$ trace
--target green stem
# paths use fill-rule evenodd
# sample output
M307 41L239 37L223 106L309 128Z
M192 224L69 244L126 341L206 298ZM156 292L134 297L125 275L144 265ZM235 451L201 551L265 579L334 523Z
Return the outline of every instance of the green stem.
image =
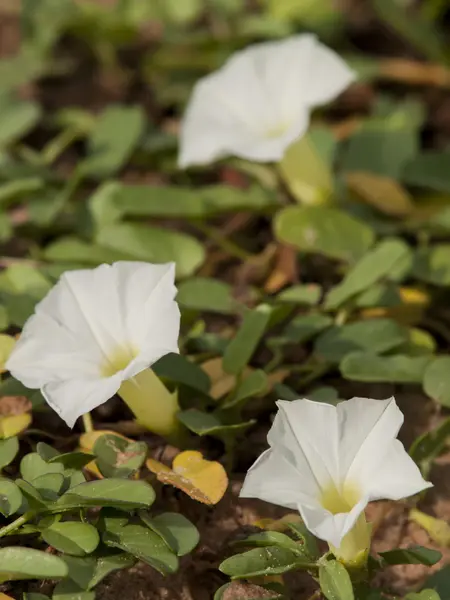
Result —
M299 388L305 388L313 382L321 377L329 371L331 367L330 364L326 363L324 364L320 364L315 367L312 371L301 380Z
M42 152L43 159L46 165L50 165L75 141L83 134L79 129L73 128L69 128L63 131L46 145Z
M193 224L197 229L213 241L216 245L227 253L241 260L246 261L253 258L254 255L243 249L225 237L223 235L220 231L200 221L193 222Z
M92 417L90 413L89 412L82 415L83 424L85 432L89 433L95 430L94 429Z
M30 520L35 516L35 511L28 511L14 521L5 526L0 529L0 538L10 534L19 528Z

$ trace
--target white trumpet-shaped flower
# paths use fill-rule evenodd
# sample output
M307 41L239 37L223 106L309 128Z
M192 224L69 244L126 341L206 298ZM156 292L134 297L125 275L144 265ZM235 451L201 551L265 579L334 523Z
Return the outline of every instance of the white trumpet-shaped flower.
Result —
M192 165L207 164L221 157L232 155L256 161L267 162L281 160L287 147L306 132L309 124L310 111L315 107L328 103L340 94L355 78L354 73L336 53L322 44L311 34L302 34L280 41L271 41L254 45L236 53L217 71L203 78L196 84L182 123L180 144L179 165L183 168Z
M97 407L112 397L126 380L131 380L166 354L179 351L177 345L180 321L179 309L175 301L176 289L174 284L175 270L173 263L156 265L139 262L117 262L111 265L104 264L94 269L65 272L55 286L35 308L35 312L26 323L21 336L6 364L6 368L27 387L40 389L50 406L72 427L79 416Z
M346 535L352 530L369 501L383 499L397 500L417 493L432 485L423 479L418 468L396 437L403 422L403 416L393 398L384 401L362 398L354 398L335 406L307 400L281 401L277 403L279 410L267 438L271 447L262 454L248 472L241 493L241 497L253 497L299 511L308 529L317 537L338 548Z

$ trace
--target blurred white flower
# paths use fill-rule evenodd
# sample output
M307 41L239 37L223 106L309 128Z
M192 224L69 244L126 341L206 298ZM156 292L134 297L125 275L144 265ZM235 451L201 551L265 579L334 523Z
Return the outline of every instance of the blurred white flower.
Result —
M384 401L363 398L354 398L335 406L307 400L278 401L279 410L267 438L271 448L262 454L248 472L240 497L253 497L299 511L308 529L317 537L339 549L343 538L352 530L369 501L381 499L399 500L417 493L432 485L421 477L419 469L396 438L404 418L393 397Z
M355 78L354 73L336 53L322 44L311 34L302 34L280 41L271 41L254 45L236 53L217 71L203 78L196 84L182 123L179 160L179 166L183 168L193 165L206 164L224 156L233 155L256 161L280 161L287 147L306 132L309 124L310 111L315 107L328 103L340 94Z
M77 418L104 403L118 391L123 381L132 379L166 354L178 351L177 341L179 333L180 315L175 299L176 289L174 284L175 268L174 263L157 265L140 262L117 262L111 265L104 264L94 269L65 272L57 284L35 308L35 314L26 322L21 336L6 364L6 368L27 387L40 389L48 404L72 427Z

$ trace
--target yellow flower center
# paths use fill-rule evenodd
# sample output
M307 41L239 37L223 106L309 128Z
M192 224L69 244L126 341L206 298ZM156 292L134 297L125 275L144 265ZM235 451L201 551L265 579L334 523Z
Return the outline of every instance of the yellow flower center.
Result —
M346 482L341 489L338 489L334 483L332 483L322 492L321 503L324 508L333 514L350 512L360 499L361 495L358 486L350 482Z
M286 133L290 126L289 122L284 122L266 130L265 135L266 138L271 139L280 137Z
M114 375L118 372L126 368L130 363L138 354L138 349L131 347L118 347L105 359L101 367L101 376L106 378Z

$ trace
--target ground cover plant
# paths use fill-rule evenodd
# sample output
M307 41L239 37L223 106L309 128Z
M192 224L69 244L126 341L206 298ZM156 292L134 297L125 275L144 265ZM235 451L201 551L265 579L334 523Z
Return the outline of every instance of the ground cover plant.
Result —
M26 0L0 0L0 594L5 598L36 600L135 600L365 599L448 600L450 596L450 451L450 316L448 308L450 277L450 124L449 10L446 2L289 0Z

